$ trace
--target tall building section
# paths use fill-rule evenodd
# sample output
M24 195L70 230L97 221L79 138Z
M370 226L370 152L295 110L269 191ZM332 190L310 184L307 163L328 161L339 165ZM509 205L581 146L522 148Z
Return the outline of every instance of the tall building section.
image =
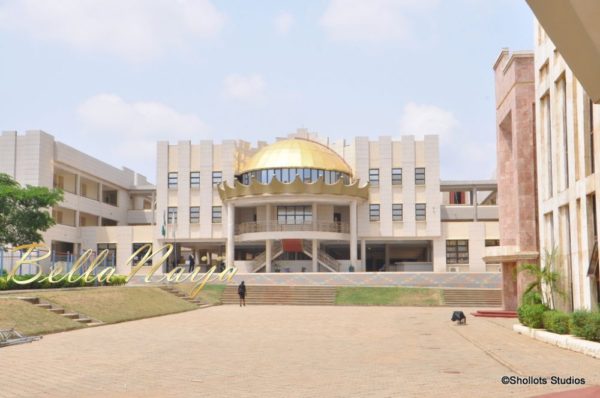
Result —
M588 95L542 27L536 20L535 31L535 86L538 195L540 248L542 253L556 247L558 254L555 268L561 275L560 287L565 293L565 300L558 300L564 309L593 308L598 307L598 228L596 187L600 187L600 175L595 172L599 153L598 140L595 134L600 127L598 107Z
M538 263L539 252L538 248L537 201L536 169L535 116L534 52L513 52L503 49L494 65L496 108L498 205L499 220L500 247L488 248L485 261L502 263L503 281L503 305L506 310L515 310L528 281L525 275L519 272L521 265L528 263Z

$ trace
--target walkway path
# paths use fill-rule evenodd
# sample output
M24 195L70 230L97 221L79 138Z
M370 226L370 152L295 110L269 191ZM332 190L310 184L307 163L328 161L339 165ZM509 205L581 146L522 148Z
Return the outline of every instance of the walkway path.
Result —
M587 385L600 384L600 361L539 342L512 332L509 327L513 321L469 318L467 326L456 326L449 321L452 308L351 307L221 306L179 314L46 336L40 342L0 349L0 365L5 376L0 391L0 397L132 397L316 397L524 397L568 389L568 386L502 385L501 376L572 376L586 379Z

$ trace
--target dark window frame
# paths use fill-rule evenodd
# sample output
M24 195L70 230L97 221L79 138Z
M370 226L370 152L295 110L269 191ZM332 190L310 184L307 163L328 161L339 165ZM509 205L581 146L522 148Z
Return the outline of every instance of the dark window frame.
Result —
M392 203L392 220L395 221L403 221L403 204L398 203L394 203L393 205Z
M380 204L369 204L369 221L380 221Z
M189 209L189 220L190 224L199 224L200 222L200 206L191 206Z
M190 188L200 188L200 183L201 173L198 171L193 171L191 172L190 173Z
M168 172L168 189L176 189L178 186L178 172Z
M402 185L402 168L392 168L392 176L391 174L392 180L392 185Z
M424 167L416 167L415 170L415 185L426 185L426 168Z
M426 221L426 210L427 208L425 203L416 203L415 206L415 220L418 221Z

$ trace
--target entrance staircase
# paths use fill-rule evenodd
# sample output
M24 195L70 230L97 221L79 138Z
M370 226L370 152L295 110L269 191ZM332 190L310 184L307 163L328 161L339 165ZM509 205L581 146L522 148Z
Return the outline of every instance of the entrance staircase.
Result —
M254 273L258 272L262 269L266 267L266 250L258 255L254 259L254 267L252 271ZM271 253L272 251L272 260L279 256L283 253L283 249L280 241L272 241Z
M328 271L333 272L338 272L341 268L341 264L335 259L324 251L319 248L317 251L317 259L318 263ZM313 255L312 250L313 248L311 240L304 240L302 243L303 252L308 256L312 258Z
M486 308L497 307L502 307L502 293L501 289L444 289L442 290L444 302L446 306L480 307Z
M334 305L336 297L336 287L331 286L299 286L247 285L246 304L249 305ZM222 298L222 304L234 304L239 305L239 297L237 291L237 285L227 285L223 293Z
M187 295L180 290L173 286L169 285L161 285L160 289L177 297L195 305L200 308L203 308L211 306L210 304L206 304L201 301L202 300L192 298Z

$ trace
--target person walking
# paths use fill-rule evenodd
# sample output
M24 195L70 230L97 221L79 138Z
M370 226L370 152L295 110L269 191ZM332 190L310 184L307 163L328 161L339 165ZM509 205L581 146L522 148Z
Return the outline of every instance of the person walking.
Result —
M193 255L191 253L188 258L189 268L189 272L192 272L194 270L195 264L195 260Z
M240 298L240 307L247 305L246 304L245 300L246 294L246 286L244 281L242 281L238 287L238 294Z

